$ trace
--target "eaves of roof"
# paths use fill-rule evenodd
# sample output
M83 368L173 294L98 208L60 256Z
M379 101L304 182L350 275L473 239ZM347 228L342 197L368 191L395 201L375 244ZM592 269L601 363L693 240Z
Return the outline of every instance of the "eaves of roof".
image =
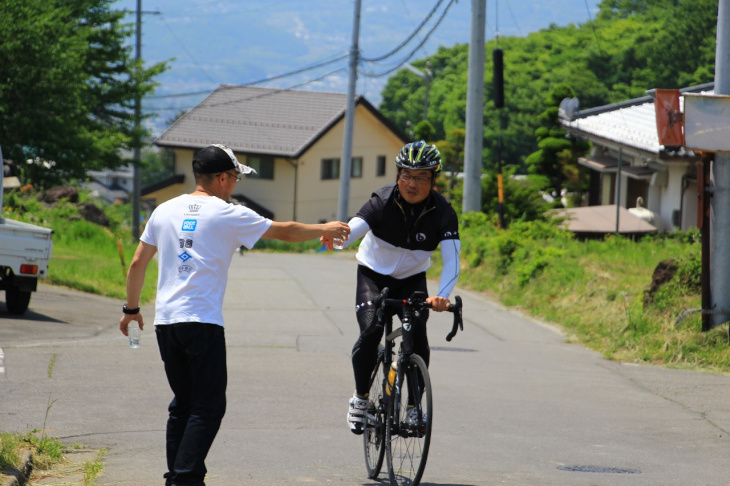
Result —
M561 120L562 125L572 134L606 146L624 147L636 150L640 153L661 159L680 159L694 156L692 152L682 150L676 151L666 150L659 142L656 123L656 116L653 97L648 96L635 99L580 111L576 115L573 120ZM713 89L713 83L681 89L679 93L706 92Z
M140 192L142 197L144 196L163 189L171 186L177 184L181 184L184 182L185 176L184 174L176 174L157 182L141 188Z

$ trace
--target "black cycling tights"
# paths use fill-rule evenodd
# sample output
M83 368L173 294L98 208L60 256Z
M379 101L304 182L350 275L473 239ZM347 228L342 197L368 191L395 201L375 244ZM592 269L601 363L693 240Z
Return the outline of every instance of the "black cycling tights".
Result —
M390 289L389 298L409 298L414 291L427 292L426 276L423 272L404 279L397 279L380 274L362 266L358 266L356 298L356 313L359 326L361 331L370 323L375 313L375 309L372 303L373 298L386 286ZM352 361L357 395L363 396L369 392L369 378L377 360L377 349L384 331L383 327L378 327L374 332L365 337L361 334L353 346L352 355ZM413 316L413 334L414 352L423 358L426 364L429 365L430 351L426 329L426 323L429 315L428 310L423 310L418 317Z

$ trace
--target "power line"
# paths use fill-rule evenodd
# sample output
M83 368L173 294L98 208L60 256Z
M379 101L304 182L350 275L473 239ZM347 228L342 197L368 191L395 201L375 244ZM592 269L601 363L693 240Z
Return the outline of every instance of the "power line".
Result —
M165 15L160 15L160 19L170 33L178 44L200 70L209 81L215 83L216 81L209 75L207 71L202 68L196 59L179 39L172 28L168 24L164 16Z
M314 69L343 60L348 58L348 54L345 54L330 60L318 62L318 63L296 70L285 73L278 75L242 84L243 86L247 86L259 84L290 76Z
M346 69L340 68L333 71L331 71L317 78L305 81L285 88L275 89L253 96L206 105L206 107L217 107L256 99L272 95L284 91L290 90L316 82ZM146 108L151 112L176 110L179 111L188 110L200 105L190 107L150 107ZM245 84L243 85L236 85L231 87L249 86L249 84ZM212 91L200 92L201 93L213 92Z
M213 93L214 89L207 89L209 90L204 90L193 92L181 93L165 95L154 95L146 96L145 99L160 99L173 98L182 97L195 96L203 94Z
M380 61L392 56L405 46L412 39L416 36L436 11L444 0L438 0L434 7L424 19L418 26L404 41L389 52L383 55L376 57L372 58L368 58L362 57L362 61L369 62L375 62Z
M344 71L344 67L339 69L329 72L317 78L313 79L285 88L275 89L253 96L243 98L205 105L206 108L222 106L248 101L272 95L280 92L294 89L318 81L341 71ZM249 84L230 86L231 89L240 87L241 86L251 86L250 82Z
M277 75L241 84L241 86L251 86L285 78L341 61L348 58L348 54L343 54L331 59L326 59L298 69ZM381 73L358 71L366 77L382 77L395 71L407 63L418 50L427 42L431 35L441 23L449 9L456 0L450 0L446 7L434 25L419 44L400 62L393 68ZM433 8L421 23L408 37L405 41L385 55L374 58L360 58L367 62L378 62L392 56L400 50L421 31L424 26L443 3L443 0L438 0ZM161 99L185 97L212 93L214 89L191 92L162 95L153 95L145 98L149 99ZM341 68L330 72L316 78L285 89L291 89L318 81L345 69ZM195 61L195 59L172 33L176 40L190 57ZM182 109L175 107L166 108L160 107L156 110L177 110ZM224 104L236 102L235 100L223 103ZM214 82L205 72L210 82ZM170 29L169 25L165 24L166 28Z
M444 18L450 7L454 2L454 0L450 0L450 1L435 24L420 43L409 53L405 59L396 66L384 72L380 73L369 72L362 70L358 70L359 73L365 76L372 77L381 77L389 74L397 70L410 60L413 55L421 48L440 24Z
M601 46L595 26L595 22L593 21L588 3L588 0L584 0L584 4L585 4L590 23L593 33L599 52L603 55L605 55Z
M512 11L510 6L510 2L509 1L505 2L504 2L514 23L517 30L521 38L523 36L517 20Z
M241 84L241 86L248 86L260 84L291 76L337 62L347 58L346 54L333 59L320 61L314 64L292 71L246 83ZM206 90L193 92L172 94L168 95L156 95L148 96L149 99L159 99L181 97L194 96L202 94L211 93L214 89Z

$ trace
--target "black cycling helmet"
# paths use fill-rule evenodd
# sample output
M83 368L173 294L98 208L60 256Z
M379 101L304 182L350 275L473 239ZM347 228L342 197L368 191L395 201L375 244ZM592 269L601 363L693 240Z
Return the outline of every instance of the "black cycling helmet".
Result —
M428 145L424 140L419 141L406 144L399 152L395 160L397 167L408 169L425 169L434 171L434 174L438 174L441 170L441 154L435 145Z

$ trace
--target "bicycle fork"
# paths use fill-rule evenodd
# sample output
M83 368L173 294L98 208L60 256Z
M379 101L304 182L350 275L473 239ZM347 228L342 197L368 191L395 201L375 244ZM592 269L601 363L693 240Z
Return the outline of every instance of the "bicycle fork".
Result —
M393 387L393 391L388 399L395 402L386 404L394 408L391 420L394 422L390 425L394 435L398 435L402 437L408 437L419 436L423 433L422 428L425 422L422 409L420 402L423 391L420 385L421 381L419 377L419 372L417 367L411 365L407 357L400 357L395 381ZM407 389L407 403L402 402L403 385L405 382ZM417 410L416 417L410 416L409 411L412 407ZM415 418L411 424L409 418ZM402 410L405 405L406 411Z

